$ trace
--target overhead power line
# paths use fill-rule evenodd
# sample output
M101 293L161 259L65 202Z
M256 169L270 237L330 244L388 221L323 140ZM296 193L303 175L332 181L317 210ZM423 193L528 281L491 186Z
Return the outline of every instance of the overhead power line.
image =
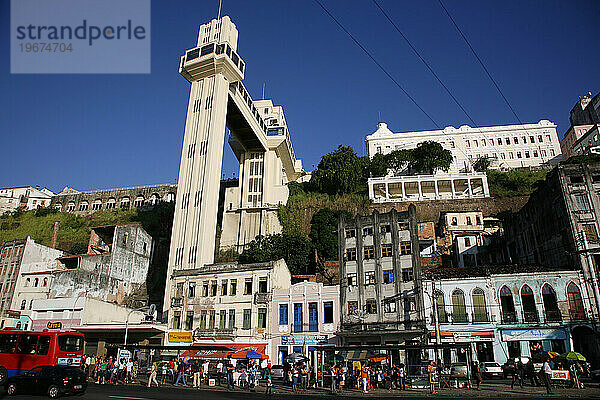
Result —
M422 113L426 115L429 120L437 127L437 129L441 130L440 126L418 103L383 66L342 24L322 3L320 0L314 0L323 10L336 24L339 28L345 32L352 40L385 74L410 100Z
M521 120L512 106L509 101L503 93L496 81L494 79L489 71L465 35L457 24L452 16L444 5L442 0L438 0L440 5L452 23L458 31L460 35L468 46L475 57L499 93L519 123L523 124Z
M398 26L392 19L389 15L383 8L376 0L372 0L373 2L385 17L400 35L409 46L415 54L423 63L439 83L467 117L470 121L474 127L478 127L476 123L463 106L444 83L431 66L422 56L418 50L414 46L411 42L404 34Z

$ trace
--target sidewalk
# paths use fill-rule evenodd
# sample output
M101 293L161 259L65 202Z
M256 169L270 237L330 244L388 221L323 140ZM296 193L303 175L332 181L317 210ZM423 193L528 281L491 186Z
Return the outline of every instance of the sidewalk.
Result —
M500 382L482 383L480 392L474 389L454 388L438 390L438 394L432 395L425 389L412 389L404 391L398 390L375 389L366 394L357 389L345 389L343 393L332 394L329 389L319 388L311 388L305 391L292 392L291 387L275 383L273 389L274 397L284 396L288 397L320 397L327 396L333 398L338 397L401 398L462 398L466 399L473 398L533 398L537 399L544 398L593 398L600 399L600 388L598 383L588 383L586 389L553 388L553 395L547 395L545 387L533 387L529 386L511 389L509 384ZM227 390L226 386L218 386L210 387L204 384L198 389L191 387L175 386L171 384L166 384L160 387L178 388L193 391L207 391L256 394L264 395L266 387L261 385L252 390L236 388L232 390ZM146 385L147 380L143 379L135 385Z

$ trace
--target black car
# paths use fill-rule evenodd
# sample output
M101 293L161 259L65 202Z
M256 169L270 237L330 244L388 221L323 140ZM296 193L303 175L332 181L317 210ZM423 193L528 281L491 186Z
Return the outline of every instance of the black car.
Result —
M77 367L57 365L56 366L45 365L38 366L23 374L11 377L7 379L4 385L5 389L9 395L20 394L45 394L52 398L56 398L63 394L83 394L87 387L87 375Z

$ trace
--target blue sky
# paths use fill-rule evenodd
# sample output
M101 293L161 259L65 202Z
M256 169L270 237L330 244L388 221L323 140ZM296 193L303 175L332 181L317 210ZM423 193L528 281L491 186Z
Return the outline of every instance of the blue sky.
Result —
M199 25L217 16L218 1L152 1L152 54L151 75L10 75L9 50L9 1L0 3L0 102L1 186L38 185L60 190L66 185L82 190L175 182L177 178L189 88L187 81L178 74L179 57L185 50L194 47ZM254 98L260 98L263 85L266 81L266 96L284 106L296 154L310 171L321 156L341 144L350 144L360 153L364 153L364 137L375 130L379 112L393 131L436 129L433 125L312 0L284 1L223 0L223 14L231 16L239 31L238 51L247 63L245 84ZM593 0L568 1L552 0L493 1L445 0L447 6L525 123L548 119L557 123L560 137L567 131L569 111L580 95L600 90L598 67L600 60L598 28L600 2ZM379 0L480 126L517 122L435 0L407 1ZM468 124L468 119L452 101L370 0L322 0L441 126ZM223 172L229 177L237 169L233 153L226 147Z

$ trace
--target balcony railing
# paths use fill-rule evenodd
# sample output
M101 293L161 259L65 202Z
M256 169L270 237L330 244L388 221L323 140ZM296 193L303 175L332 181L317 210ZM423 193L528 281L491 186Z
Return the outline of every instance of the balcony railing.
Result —
M517 323L518 321L516 312L502 312L502 317L501 315L502 323L507 324Z
M270 293L255 293L254 298L254 303L257 304L267 304L271 302L271 299L272 297Z
M490 321L489 314L486 312L474 312L472 315L472 322L475 323L483 323L488 322Z
M581 321L589 319L587 318L585 310L569 310L569 314L571 322L572 321Z
M523 314L524 319L523 317L524 322L529 323L535 323L539 322L539 316L537 311L524 311Z
M562 316L560 310L546 310L545 313L545 317L547 322L558 322L562 321Z
M468 314L466 313L453 313L452 316L452 322L457 323L467 323L468 321Z
M199 328L194 331L194 336L200 338L210 338L227 337L231 337L235 336L236 332L236 328L214 329L201 329Z
M171 307L181 307L183 303L183 297L173 297L171 300Z

